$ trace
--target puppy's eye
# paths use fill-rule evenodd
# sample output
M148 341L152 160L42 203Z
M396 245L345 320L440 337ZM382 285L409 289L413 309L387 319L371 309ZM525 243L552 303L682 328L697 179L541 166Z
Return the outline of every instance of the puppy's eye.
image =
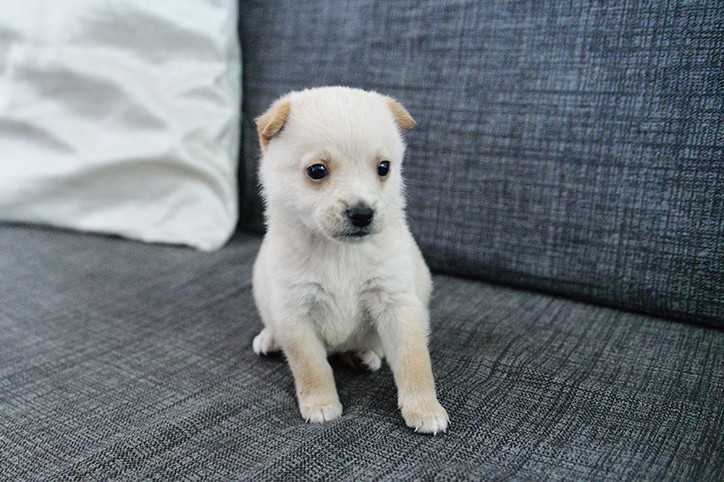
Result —
M377 172L380 177L385 177L389 174L390 166L390 165L389 161L382 161L378 164L377 168Z
M309 178L313 180L320 180L326 177L328 173L326 166L322 164L315 164L307 167L306 172Z

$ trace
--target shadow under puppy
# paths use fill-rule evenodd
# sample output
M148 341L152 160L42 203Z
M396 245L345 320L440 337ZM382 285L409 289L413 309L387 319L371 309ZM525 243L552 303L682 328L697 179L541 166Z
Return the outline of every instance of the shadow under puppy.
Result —
M254 267L253 284L254 296L264 327L252 344L257 355L283 350L293 373L301 416L309 422L324 422L341 416L342 410L328 357L332 353L351 353L370 370L378 370L385 355L393 372L398 391L398 403L407 426L421 432L434 434L448 429L448 415L437 399L427 344L429 328L428 304L432 287L430 273L407 226L401 170L405 147L401 134L416 124L407 111L393 99L377 93L343 87L325 87L291 93L281 98L256 120L263 153L259 170L268 228Z

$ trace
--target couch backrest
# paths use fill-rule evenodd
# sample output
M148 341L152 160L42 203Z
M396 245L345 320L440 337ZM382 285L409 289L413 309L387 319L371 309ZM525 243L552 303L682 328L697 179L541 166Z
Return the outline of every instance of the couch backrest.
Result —
M341 84L377 90L400 99L419 123L409 134L406 168L411 226L431 267L439 271L524 286L688 320L724 324L724 224L724 165L724 38L721 23L724 13L723 2L640 1L612 6L596 1L399 2L330 0L313 2L242 1L240 26L244 61L244 136L242 176L242 223L260 229L262 210L256 191L256 161L259 153L253 120L276 97L288 91L318 85Z

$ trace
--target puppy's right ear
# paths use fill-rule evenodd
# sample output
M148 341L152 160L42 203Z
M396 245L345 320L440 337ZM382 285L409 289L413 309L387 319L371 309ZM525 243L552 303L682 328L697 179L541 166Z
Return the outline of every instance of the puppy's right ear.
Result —
M280 132L284 125L288 117L290 109L290 104L289 100L284 99L276 101L264 114L255 119L261 145L265 149L272 138Z

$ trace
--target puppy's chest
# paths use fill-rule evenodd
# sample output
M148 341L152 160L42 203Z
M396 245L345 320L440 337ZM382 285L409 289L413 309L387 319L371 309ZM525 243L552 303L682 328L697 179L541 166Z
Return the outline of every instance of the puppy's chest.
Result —
M311 271L307 273L307 281L300 286L304 293L302 297L309 320L315 327L318 334L330 348L335 349L342 348L354 344L355 340L364 337L373 328L368 313L369 294L376 284L369 274L352 266L333 272L326 270L319 272Z

